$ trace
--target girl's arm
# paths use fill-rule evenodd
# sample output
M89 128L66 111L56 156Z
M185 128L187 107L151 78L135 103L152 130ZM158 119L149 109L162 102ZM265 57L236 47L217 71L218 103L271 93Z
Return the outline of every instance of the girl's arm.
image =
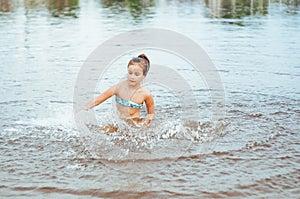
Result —
M147 107L147 111L148 115L145 122L147 126L149 126L151 122L154 118L154 100L151 94L149 94L145 100L146 106Z
M84 110L87 110L96 106L100 104L106 100L111 97L115 94L116 85L113 86L98 96L94 99L89 102L83 107L80 109Z

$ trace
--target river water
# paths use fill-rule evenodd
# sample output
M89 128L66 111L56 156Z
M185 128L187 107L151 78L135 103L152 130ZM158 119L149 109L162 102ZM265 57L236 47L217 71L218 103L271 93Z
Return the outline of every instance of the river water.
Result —
M0 105L1 109L0 120L0 198L185 198L300 198L300 134L300 63L300 2L296 0L247 0L154 1L112 1L46 0L0 0ZM131 128L131 134L106 134L101 132L96 125L88 125L90 133L86 134L74 121L73 108L74 90L79 72L88 56L105 41L123 32L143 28L162 28L178 32L191 39L202 47L216 66L224 88L225 117L216 122L210 121L206 114L211 103L206 97L208 89L193 87L199 100L199 108L203 111L199 118L183 121L177 120L180 107L174 106L172 95L154 86L150 88L156 101L156 117L149 134L136 136ZM109 117L112 101L108 101L94 110L99 119L114 120ZM123 71L112 71L104 78L108 83L124 76ZM152 51L146 51L153 62L159 63ZM197 80L191 72L189 82L197 85ZM172 64L184 68L179 61L170 60ZM102 92L104 87L99 86L97 92ZM190 114L197 109L190 108ZM158 56L162 61L164 56Z

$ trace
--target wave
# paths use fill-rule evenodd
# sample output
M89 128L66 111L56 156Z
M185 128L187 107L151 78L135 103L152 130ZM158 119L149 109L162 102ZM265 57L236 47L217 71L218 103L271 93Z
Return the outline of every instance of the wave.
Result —
M67 148L71 151L76 151L74 155L76 159L87 158L85 159L94 158L108 163L117 162L138 162L168 160L173 160L184 156L187 154L208 154L216 143L217 139L223 136L224 129L228 124L226 120L213 122L208 121L202 122L192 120L174 119L171 120L163 115L155 119L151 127L144 131L139 128L134 127L110 114L106 114L98 118L98 121L91 123L86 115L83 115L82 120L80 125L74 118L73 110L65 108L63 109L53 109L53 111L48 117L42 118L34 118L27 120L20 120L15 123L17 125L5 129L6 134L13 137L25 137L16 134L25 134L30 137L31 141L41 144L48 145L50 141L54 148L63 146ZM117 127L117 130L110 132L105 132L102 127L109 126ZM48 139L39 140L44 136Z
M137 184L135 185L129 185L121 190L114 191L110 191L106 189L96 188L98 189L86 189L78 190L78 188L74 189L69 188L53 187L49 186L33 187L20 186L12 187L2 186L1 189L9 189L14 192L10 194L6 194L6 197L15 196L15 192L24 192L21 196L26 197L35 196L36 193L42 193L51 196L51 194L55 195L59 194L61 196L66 193L66 197L71 195L80 197L87 196L97 197L110 198L140 198L146 196L151 198L155 198L163 196L165 197L170 196L182 197L187 196L193 196L193 194L188 194L177 192L164 190L158 191L136 191L137 187L142 188Z

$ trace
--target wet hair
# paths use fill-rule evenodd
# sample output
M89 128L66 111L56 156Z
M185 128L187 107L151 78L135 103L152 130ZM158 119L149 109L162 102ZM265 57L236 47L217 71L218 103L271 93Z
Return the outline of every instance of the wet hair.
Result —
M143 71L143 75L147 75L148 72L150 67L150 62L148 58L145 54L141 54L139 55L137 56L139 57L135 57L130 60L128 64L128 68L131 65L140 65L138 66L142 67Z

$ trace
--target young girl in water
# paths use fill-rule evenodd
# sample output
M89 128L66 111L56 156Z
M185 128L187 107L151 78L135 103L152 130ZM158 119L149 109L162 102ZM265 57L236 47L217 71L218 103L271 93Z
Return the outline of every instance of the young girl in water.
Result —
M125 120L131 123L136 122L143 122L143 125L150 126L151 122L154 118L154 101L152 96L150 92L145 88L141 86L141 82L146 76L149 70L150 66L150 62L145 54L142 54L137 57L132 58L129 62L127 68L128 71L127 75L127 79L115 85L114 85L94 99L85 105L82 109L87 110L96 106L100 104L109 98L115 96L116 103L117 109L119 113L120 118ZM140 119L140 110L143 106L144 102L147 109L148 116L144 119Z

